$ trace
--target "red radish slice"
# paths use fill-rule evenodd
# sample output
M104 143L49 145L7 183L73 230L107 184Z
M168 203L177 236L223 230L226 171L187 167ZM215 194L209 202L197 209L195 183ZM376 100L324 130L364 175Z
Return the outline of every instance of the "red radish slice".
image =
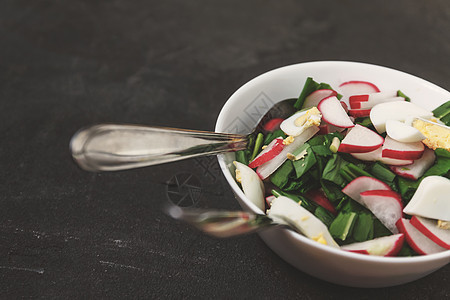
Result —
M387 184L382 181L372 177L365 176L361 176L353 180L345 186L342 190L343 193L347 195L354 200L363 205L365 205L361 198L361 193L370 190L386 190L390 191L391 189Z
M316 134L319 130L318 126L312 126L305 129L300 135L296 136L291 144L285 146L281 152L276 156L272 159L265 163L264 163L257 168L256 172L260 178L264 180L269 176L285 162L287 158L287 153L293 153L295 149L299 147Z
M417 216L413 216L411 219L411 224L423 234L425 235L434 242L438 245L447 249L450 249L450 229L445 229L437 227L437 220L429 219Z
M382 156L382 147L380 146L379 148L373 151L365 153L351 153L352 156L360 160L367 161L379 161L385 164L393 166L403 166L410 165L415 161L411 160L402 160L383 157Z
M363 94L350 96L349 99L349 101L376 101L382 99L390 98L395 97L397 96L397 92L392 91L390 92L379 92Z
M356 124L347 134L342 141L338 150L339 152L354 153L363 153L372 151L377 149L383 144L384 140L380 135L366 127Z
M330 96L320 101L317 107L322 114L322 117L324 121L330 124L338 127L349 128L354 126L353 122L349 118L345 110L342 106L340 101L338 100L336 96Z
M368 101L364 102L360 102L360 109L371 109L376 105L382 103L397 101L403 101L406 99L402 97L390 97L388 98L384 98L373 100L369 99Z
M351 96L349 99L350 108L353 109L360 109L361 105L361 102L365 102L368 101L368 95L353 95L355 96Z
M328 210L328 211L334 215L337 215L337 211L333 205L326 196L321 190L310 190L305 194L307 198L311 199L313 201L317 204Z
M367 109L372 108L375 104L373 103L379 103L384 101L387 99L391 99L397 96L397 92L376 92L378 93L374 93L359 95L354 95L349 97L349 103L352 109ZM404 98L400 98L396 100L404 100Z
M359 101L353 101L348 103L350 104L350 109L355 110L357 110L361 109L361 102Z
M268 122L264 124L263 128L265 131L272 132L279 129L280 128L280 124L285 120L281 118L274 118L268 121Z
M379 88L374 84L366 81L349 81L342 83L339 87L339 88L342 94L348 97L353 95L357 95L364 94L380 92Z
M425 145L421 142L405 143L399 142L393 139L388 136L386 136L384 143L382 147L382 156L384 157L398 159L410 159L415 160L421 158L425 149Z
M389 190L369 190L361 193L360 192L361 200L366 206L381 222L384 226L390 230L390 231L395 234L399 232L395 224L403 215L403 206L401 196L397 193L393 191Z
M348 112L349 115L355 117L355 118L364 117L368 117L370 114L370 109L349 109Z
M314 91L309 95L305 98L305 101L303 105L304 108L316 106L317 107L320 101L330 96L337 96L337 92L331 89L321 89Z
M433 165L436 157L433 150L426 148L421 158L416 160L411 164L407 166L392 166L390 167L393 172L398 175L405 178L414 180L418 180L425 172L429 168Z
M368 101L369 99L369 94L363 94L361 95L353 95L349 97L349 103L351 104L353 101L354 103Z
M405 235L405 238L410 247L419 254L424 255L442 252L446 250L445 248L441 247L427 237L412 225L410 224L410 220L402 218L397 221L396 225L399 231Z
M343 101L340 101L341 104L345 112L348 113L348 108L347 104Z
M255 168L267 162L272 159L276 156L282 151L284 147L283 142L283 138L279 137L280 138L275 138L267 147L260 152L258 156L257 156L250 162L248 166L251 168Z
M353 252L371 255L384 256L394 256L398 254L402 247L405 239L404 234L399 234L391 235L378 238L363 242L355 243L347 245L342 246L341 249L348 251Z

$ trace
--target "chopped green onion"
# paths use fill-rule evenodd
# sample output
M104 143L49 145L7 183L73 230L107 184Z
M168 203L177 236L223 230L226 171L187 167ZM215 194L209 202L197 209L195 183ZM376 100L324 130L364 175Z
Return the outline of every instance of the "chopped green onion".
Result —
M343 186L347 183L346 178L342 175L340 171L346 163L338 154L333 154L332 158L328 160L328 161L323 170L322 177L322 179L332 182L339 186Z
M353 229L353 232L352 237L353 237L355 241L360 242L368 240L373 239L374 229L373 223L374 223L372 214L363 212L359 214L358 215L357 221Z
M328 210L321 206L317 206L316 211L315 209L314 215L320 220L328 227L331 225L334 219L334 217Z
M311 146L312 151L317 155L326 157L331 155L333 154L329 148L328 146L322 145L315 145Z
M253 160L261 150L262 145L264 137L265 136L261 133L258 133L257 137L256 138L253 151L251 156L249 160L250 162L253 161Z
M247 154L245 150L241 150L236 152L236 160L241 163L247 165L249 164L247 163L249 163L247 158Z
M354 212L340 212L329 227L329 231L332 236L341 240L344 241L346 240L347 236L351 235L352 230L354 223L355 223L357 214Z
M365 117L361 118L357 118L355 121L355 123L360 125L363 126L368 127L372 127L373 124L372 123L370 119L370 117Z
M405 99L405 101L409 102L412 100L401 91L399 89L397 92L397 96L400 97L406 98Z
M375 162L370 168L370 172L374 177L390 184L393 182L396 176L395 174L382 164L379 162Z
M299 178L315 165L317 161L313 151L311 151L310 148L309 144L305 143L292 154L295 156L299 155L305 151L305 155L301 158L292 162L295 169L296 174L296 178Z
M330 146L329 147L330 151L334 153L337 153L338 149L340 145L340 141L338 137L334 137Z
M270 177L271 182L275 185L281 188L282 188L287 184L289 180L289 176L294 169L291 161L290 160L286 160Z
M449 114L450 114L450 100L449 100L436 108L432 111L434 116L441 119L442 118Z

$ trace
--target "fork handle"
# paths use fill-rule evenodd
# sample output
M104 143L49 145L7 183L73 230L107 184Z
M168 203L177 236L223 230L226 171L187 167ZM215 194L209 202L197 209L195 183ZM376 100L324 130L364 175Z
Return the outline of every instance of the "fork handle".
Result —
M189 158L241 150L245 149L248 141L248 136L244 135L220 133L201 131L161 127L133 125L105 124L99 124L78 131L72 138L70 144L70 149L74 159L82 169L89 171L112 171L129 169L167 163Z

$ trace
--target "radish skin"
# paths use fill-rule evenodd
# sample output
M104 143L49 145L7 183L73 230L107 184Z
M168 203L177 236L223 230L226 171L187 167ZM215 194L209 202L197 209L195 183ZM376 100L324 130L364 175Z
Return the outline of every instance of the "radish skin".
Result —
M405 235L405 239L411 248L419 254L424 255L442 252L446 250L446 249L438 245L434 242L412 225L410 224L410 220L402 218L397 221L396 225L399 231Z
M347 134L342 141L338 150L339 152L352 153L361 153L370 152L377 149L383 144L384 140L380 135L366 127L356 124Z

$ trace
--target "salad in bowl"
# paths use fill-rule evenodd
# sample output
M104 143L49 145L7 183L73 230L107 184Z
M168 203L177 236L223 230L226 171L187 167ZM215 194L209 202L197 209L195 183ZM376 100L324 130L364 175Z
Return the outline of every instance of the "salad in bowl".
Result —
M300 234L286 229L276 228L259 233L268 246L284 259L301 270L319 278L339 284L362 287L391 286L415 280L447 264L450 260L450 130L450 93L417 77L388 68L361 63L345 62L313 62L284 67L264 74L250 81L231 96L220 113L215 131L238 133L256 125L265 105L292 98L292 104L297 112L285 119L276 118L268 120L258 128L246 150L219 156L219 163L241 206L248 211L265 214L281 224L288 218Z

